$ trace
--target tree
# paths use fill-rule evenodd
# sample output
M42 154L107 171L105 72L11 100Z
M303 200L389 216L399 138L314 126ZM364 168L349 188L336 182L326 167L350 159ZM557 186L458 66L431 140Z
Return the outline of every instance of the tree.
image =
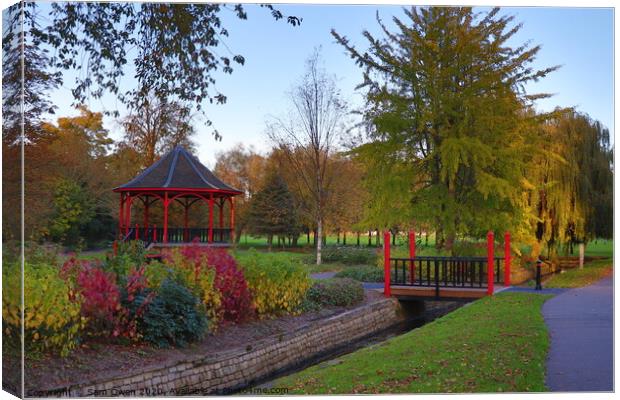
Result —
M265 180L266 168L266 160L252 148L246 148L241 143L227 151L216 154L216 164L214 169L215 175L233 187L244 192L243 196L237 197L235 203L235 239L239 242L242 232L248 227L249 217L249 205L255 194L259 189Z
M541 47L511 46L509 42L521 25L510 26L514 17L500 16L498 7L488 12L474 13L470 7L414 7L404 10L406 20L394 17L397 30L391 31L376 17L386 37L378 40L365 30L369 46L368 51L360 52L344 37L332 30L332 34L364 71L364 80L360 87L366 89L367 106L363 111L368 130L368 142L358 147L357 153L369 167L367 186L372 194L371 219L386 229L399 222L418 221L436 226L440 244L451 250L457 234L480 237L489 230L501 231L523 224L521 198L525 165L530 155L537 150L533 127L550 115L536 115L530 112L534 100L549 96L545 94L530 95L523 90L526 83L543 78L558 67L535 70L530 66Z
M130 110L139 111L152 93L160 102L176 100L183 104L194 105L200 111L204 100L210 104L226 102L226 96L215 89L214 73L219 70L231 74L234 64L243 65L246 59L241 55L232 53L223 41L230 34L220 18L221 11L231 11L241 20L247 19L246 9L241 4L235 5L200 3L195 4L167 3L99 2L53 2L51 21L43 39L57 51L52 61L60 69L72 69L79 72L73 92L77 104L84 103L88 97L100 98L107 92L117 96ZM301 19L294 16L285 16L271 5L264 5L276 20L284 18L294 26L301 24ZM136 86L127 88L121 85L121 78L126 74L129 63L133 63Z
M293 170L300 178L312 201L306 204L308 213L316 223L318 237L322 238L325 208L333 177L328 170L328 160L334 150L336 138L343 129L342 125L346 112L346 107L336 86L334 78L330 76L319 66L320 58L318 50L306 61L306 73L288 96L293 109L287 120L276 119L268 125L268 135L288 160ZM321 255L322 241L317 239L316 254L316 263L321 265Z
M299 231L297 217L295 212L294 199L282 177L275 173L271 173L268 177L263 188L255 194L251 201L249 210L248 225L251 232L260 235L266 235L269 247L271 248L274 235L288 237L299 236Z
M43 114L54 114L56 107L47 96L48 92L58 87L61 82L61 76L59 72L52 73L48 71L49 61L48 50L41 46L41 28L37 22L37 15L36 2L21 2L10 7L2 13L5 24L3 35L3 76L2 85L3 93L2 97L3 103L3 143L10 146L20 143L22 137L21 124L23 116L24 128L23 137L27 143L35 143L43 133L41 129L42 118Z
M554 254L560 246L564 245L567 251L572 253L573 243L586 242L597 237L610 237L613 230L609 221L613 220L612 190L613 184L613 173L612 169L613 155L609 142L609 132L597 121L593 121L586 115L570 111L560 115L543 126L540 133L546 140L545 152L534 157L529 165L527 177L530 187L527 204L531 209L532 219L532 230L538 245L533 248L540 252L541 244L546 245L548 254Z
M191 139L195 132L192 122L193 117L190 108L176 101L160 100L153 96L149 96L137 109L124 118L122 124L125 130L124 141L142 155L142 164L144 168L153 164L157 158L178 145L182 145L187 149L193 152L195 146Z

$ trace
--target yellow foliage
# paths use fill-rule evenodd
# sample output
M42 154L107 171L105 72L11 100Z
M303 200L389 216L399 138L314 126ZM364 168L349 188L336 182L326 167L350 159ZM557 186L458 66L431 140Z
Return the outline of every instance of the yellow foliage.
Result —
M81 330L85 327L86 320L80 317L80 301L70 301L70 289L65 281L58 276L58 269L53 266L42 264L33 265L26 262L24 269L24 309L25 343L27 351L51 351L58 352L63 356L76 346ZM3 280L2 315L5 331L10 336L19 337L21 328L21 275L19 264L11 263L3 266Z
M260 317L289 313L293 314L298 312L299 307L311 285L311 281L305 268L294 259L283 255L259 253L255 251L251 251L246 255L236 257L242 268L253 298L253 303L257 312Z

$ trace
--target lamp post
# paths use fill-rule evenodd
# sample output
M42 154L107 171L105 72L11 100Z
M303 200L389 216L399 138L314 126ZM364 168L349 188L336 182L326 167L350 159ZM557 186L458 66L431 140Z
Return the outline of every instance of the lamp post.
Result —
M539 257L536 262L536 285L535 290L542 290L541 281L541 271L542 259L541 261Z

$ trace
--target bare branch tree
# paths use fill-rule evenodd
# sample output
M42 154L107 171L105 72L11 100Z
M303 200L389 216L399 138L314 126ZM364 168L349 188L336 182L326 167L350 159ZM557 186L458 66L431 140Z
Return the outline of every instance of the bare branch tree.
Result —
M268 124L267 135L283 153L307 190L311 199L308 203L308 212L316 222L318 238L316 252L317 264L321 264L321 255L323 224L326 204L332 179L328 166L328 160L335 148L338 136L344 132L343 126L346 113L346 106L336 85L334 77L328 75L320 65L320 53L317 49L306 62L306 71L300 81L288 95L292 108L286 119L274 118Z
M124 139L127 143L142 155L144 166L149 166L156 160L157 156L169 150L177 145L182 145L194 152L194 144L190 138L195 132L192 122L194 118L190 107L175 101L162 101L151 95L145 100L140 108L126 117L121 122L125 132Z

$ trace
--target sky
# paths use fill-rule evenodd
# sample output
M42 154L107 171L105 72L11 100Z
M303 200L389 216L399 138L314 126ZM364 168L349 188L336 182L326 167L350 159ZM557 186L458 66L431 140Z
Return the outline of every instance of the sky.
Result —
M390 26L392 16L403 17L402 6L371 5L276 5L286 15L294 15L304 19L297 28L283 21L275 22L266 10L253 5L247 5L248 20L243 21L236 18L232 12L223 12L223 21L230 34L225 43L233 53L243 55L246 61L245 65L236 67L232 75L216 73L217 89L228 97L226 105L207 106L207 115L224 139L216 141L202 119L196 121L198 156L209 168L214 166L216 154L241 143L263 152L267 151L271 146L265 134L266 121L273 116L282 116L289 108L287 93L304 72L305 61L316 48L320 47L325 69L335 76L342 93L353 107L361 105L362 93L354 90L362 78L362 72L329 33L332 28L363 50L369 47L361 33L365 30L380 37L376 13ZM553 97L539 101L536 106L539 110L548 111L558 107L573 107L600 121L614 134L613 29L613 8L505 7L502 12L513 15L524 25L514 38L514 44L520 44L531 40L532 45L542 45L533 67L538 68L561 65L560 69L544 79L527 87L529 93L554 93ZM50 95L58 107L57 116L76 115L76 111L71 108L71 87L74 75L66 73L64 86ZM87 105L95 111L119 109L123 113L122 106L110 95L102 99L90 101ZM104 123L113 139L118 139L123 135L119 125L112 117L105 117ZM125 76L124 84L132 84L132 76Z

